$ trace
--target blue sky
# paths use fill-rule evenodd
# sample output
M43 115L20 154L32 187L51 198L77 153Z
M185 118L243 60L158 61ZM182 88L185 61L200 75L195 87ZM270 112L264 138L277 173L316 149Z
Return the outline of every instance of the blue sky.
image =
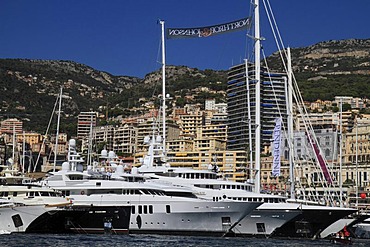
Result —
M72 60L115 75L124 75L141 77L160 68L160 42L161 28L156 20L164 19L167 27L196 27L224 23L250 16L250 0L50 0L0 0L0 58L16 58ZM321 41L355 38L370 38L370 0L308 0L270 0L285 46L298 47L311 45ZM172 40L166 40L167 64L184 65L201 69L227 69L234 64L240 63L245 56L247 48L246 32L242 31L207 38ZM277 50L264 12L261 0L261 35L267 39L263 43L266 54L270 54Z

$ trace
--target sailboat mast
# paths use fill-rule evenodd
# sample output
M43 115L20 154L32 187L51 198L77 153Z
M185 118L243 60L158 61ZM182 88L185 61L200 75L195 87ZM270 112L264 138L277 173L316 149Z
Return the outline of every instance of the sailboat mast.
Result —
M12 169L14 169L15 165L15 154L16 138L15 127L15 123L13 123L13 139L12 143L13 141L12 150Z
M287 89L288 93L287 98L287 115L288 121L287 126L288 124L288 137L289 157L290 187L290 197L295 200L295 185L293 157L293 103L292 96L293 98L292 92L293 88L292 83L292 75L291 54L290 49L288 46L287 51L287 64L288 72L287 70L288 78Z
M25 133L23 130L23 136L22 151L22 174L26 173L25 172Z
M342 180L342 139L343 141L342 136L343 132L342 131L342 119L343 109L342 105L343 105L342 99L343 99L341 96L340 101L340 119L339 117L340 132L339 139L340 137L339 144L339 186L340 190L339 194L340 198L340 207L343 207L343 200L342 193L343 195ZM356 196L357 198L357 195Z
M58 112L57 124L56 137L55 145L54 156L54 163L53 170L55 173L56 165L57 156L58 148L59 131L60 119L61 108L62 90L62 86L60 89L59 101Z
M254 4L255 10L254 9L255 39L255 45L254 49L255 53L255 80L256 84L255 87L255 108L255 112L256 110L255 117L255 174L255 192L260 194L260 159L261 139L260 141L261 135L261 120L260 113L261 109L260 98L260 40L260 31L259 18L260 20L259 13L259 0L254 0Z
M165 100L166 100L165 81L165 68L166 64L165 57L165 27L164 29L165 22L162 20L160 20L160 22L162 30L162 55L162 125L163 149L163 153L166 154L166 104Z
M250 95L249 78L248 61L249 60L245 59L245 65L246 81L247 105L248 113L247 111L248 121L248 128L249 146L248 150L249 160L250 176L252 175L253 169L253 159L252 154L253 156L252 145L252 131L251 114L250 105L251 107L250 100Z
M91 161L92 144L92 138L93 134L92 136L93 119L93 115L91 114L93 114L91 111L90 120L90 125L88 141L88 148L87 161L87 165L90 166L92 162Z

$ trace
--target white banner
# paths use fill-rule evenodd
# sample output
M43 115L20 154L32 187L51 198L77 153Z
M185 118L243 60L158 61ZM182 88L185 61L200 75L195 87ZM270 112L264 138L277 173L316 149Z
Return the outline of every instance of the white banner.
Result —
M282 118L277 118L275 121L275 127L273 133L273 163L272 176L280 176L280 164L281 156L280 158L281 152L281 132Z

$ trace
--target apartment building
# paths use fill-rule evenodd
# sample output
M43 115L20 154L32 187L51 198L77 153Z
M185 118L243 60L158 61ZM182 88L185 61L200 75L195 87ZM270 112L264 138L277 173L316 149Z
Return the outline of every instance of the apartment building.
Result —
M23 132L23 122L15 118L11 118L13 119L7 119L3 121L1 121L0 126L0 133L6 133L10 134L14 133L18 134Z
M254 64L248 64L248 78L246 76L246 69L245 64L242 64L231 67L228 73L227 98L228 124L228 139L227 146L228 150L246 150L250 142L248 136L248 108L250 111L251 117L252 143L255 143L255 119L256 115L255 106L256 98L255 91L254 68ZM261 102L261 109L260 113L261 121L261 147L270 145L271 140L276 118L282 117L285 124L286 122L286 107L285 86L286 74L268 72L267 69L262 67L261 70L261 92L260 96ZM248 105L248 94L250 98L250 105ZM248 84L245 82L248 80Z
M77 132L77 139L79 139L81 140L89 136L89 135L92 130L92 128L96 126L97 124L97 112L82 112L78 115Z
M104 144L104 148L107 150L113 150L114 136L115 135L114 133L115 127L112 125L108 125L104 126L98 126L93 128L93 143L102 144Z
M136 152L137 140L137 136L138 128L133 125L131 125L125 124L114 129L113 147L113 151L116 153L133 154Z

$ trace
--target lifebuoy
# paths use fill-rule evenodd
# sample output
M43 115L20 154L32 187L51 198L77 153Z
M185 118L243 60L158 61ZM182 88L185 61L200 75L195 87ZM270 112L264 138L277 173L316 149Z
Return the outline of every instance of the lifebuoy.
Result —
M83 191L82 190L80 194L83 195L86 193Z

